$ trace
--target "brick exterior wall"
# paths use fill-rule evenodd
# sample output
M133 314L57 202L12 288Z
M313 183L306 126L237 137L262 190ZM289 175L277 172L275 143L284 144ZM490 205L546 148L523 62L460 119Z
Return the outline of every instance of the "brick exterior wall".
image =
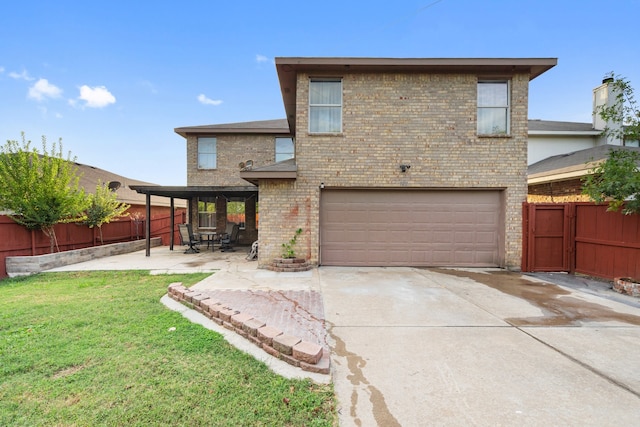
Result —
M491 188L503 190L505 227L504 231L503 262L504 267L519 268L521 257L521 205L527 197L527 135L528 75L514 75L511 80L511 133L509 137L478 137L476 130L477 75L466 74L343 74L343 81L343 132L335 135L314 135L308 133L308 101L309 75L299 74L297 84L296 155L298 178L294 181L261 181L260 186L260 265L264 266L280 254L281 244L291 238L298 227L304 230L297 246L299 254L315 264L319 257L319 238L320 182L331 188ZM399 164L411 164L411 169L405 173L400 172Z
M187 138L187 186L250 186L251 184L239 177L240 163L252 159L254 167L262 166L274 163L275 159L275 135L237 134L202 134L201 136L216 136L217 168L205 170L198 169L198 136L190 134ZM239 242L243 244L249 244L258 239L258 231L255 226L256 222L256 211L255 198L250 198L245 205L245 229L239 232ZM225 230L227 209L225 200L219 199L216 203L216 230ZM194 224L194 232L198 232L198 206L197 199L192 199L190 207L190 223Z
M527 202L554 202L558 203L573 202L581 202L590 201L589 197L582 194L582 182L581 178L577 178L569 180L545 183L530 185L529 184Z
M252 185L239 177L240 163L249 160L253 160L254 168L274 163L275 159L275 135L237 134L205 135L199 136L212 136L217 138L217 169L203 170L198 169L197 159L198 155L197 136L191 134L187 138L187 186L205 185L226 186L245 186Z

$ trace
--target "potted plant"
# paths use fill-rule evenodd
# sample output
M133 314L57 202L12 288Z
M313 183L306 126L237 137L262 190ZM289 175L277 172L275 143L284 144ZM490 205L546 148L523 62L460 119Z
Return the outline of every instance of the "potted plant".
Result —
M303 232L302 228L298 228L295 232L294 236L287 242L283 243L281 246L282 251L281 254L281 258L275 258L272 263L268 268L273 271L284 272L296 272L309 270L311 267L304 258L297 258L295 248L298 238Z

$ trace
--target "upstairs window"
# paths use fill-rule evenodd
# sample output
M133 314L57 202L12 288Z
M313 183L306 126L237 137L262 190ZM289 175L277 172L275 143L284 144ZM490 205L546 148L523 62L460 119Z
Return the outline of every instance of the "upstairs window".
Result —
M340 133L342 130L342 81L338 79L310 79L309 102L309 133Z
M275 137L275 161L278 162L294 158L294 145L293 138L289 137Z
M217 165L217 141L215 137L198 137L198 169L216 169Z
M477 88L477 97L478 101L477 112L477 131L479 135L508 135L510 132L510 107L509 84L507 81L479 81Z

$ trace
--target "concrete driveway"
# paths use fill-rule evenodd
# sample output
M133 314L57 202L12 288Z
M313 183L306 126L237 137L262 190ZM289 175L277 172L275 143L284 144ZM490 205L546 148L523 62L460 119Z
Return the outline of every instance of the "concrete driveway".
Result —
M340 422L342 426L495 425L595 425L638 425L640 418L640 308L568 288L524 278L518 274L499 271L396 268L343 268L323 267L318 270L330 340L335 388L340 404Z
M599 426L621 426L640 425L640 300L592 287L571 275L560 275L562 286L537 281L512 272L475 269L353 268L321 267L305 273L275 273L257 269L255 263L244 261L245 252L225 253L205 251L188 255L162 247L153 249L151 258L140 252L99 259L55 270L149 269L154 273L208 271L216 273L193 287L202 291L226 291L253 296L262 292L286 292L285 296L321 293L329 348L332 352L332 374L338 401L341 426L393 426L454 425L548 426L552 425ZM301 299L290 304L270 304L260 309L281 311L274 316L301 326L300 317L291 316L291 304L302 309ZM247 300L254 315L264 316L252 300ZM322 319L313 316L313 328L323 328ZM264 352L255 357L266 358Z

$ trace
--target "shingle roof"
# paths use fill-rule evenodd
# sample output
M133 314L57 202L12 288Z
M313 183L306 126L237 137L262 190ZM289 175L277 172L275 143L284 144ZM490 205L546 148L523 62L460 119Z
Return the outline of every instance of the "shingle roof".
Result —
M250 133L284 134L285 135L290 133L289 125L286 119L277 119L273 120L268 120L220 124L196 126L179 127L174 129L175 132L186 138L188 134L212 134L235 133L235 134Z
M295 159L290 159L264 166L248 169L243 169L240 173L240 177L253 184L257 185L259 179L295 179L297 176L297 167Z
M116 191L119 201L129 204L142 205L146 205L146 196L131 189L129 185L154 185L154 184L125 177L109 171L92 166L79 163L75 163L78 169L77 173L81 175L79 185L88 193L94 193L98 182L106 183L113 182L119 182L121 185ZM170 200L163 198L152 198L151 206L170 206Z
M594 129L592 123L575 122L555 121L533 119L528 121L528 128L530 133L532 132L591 132L598 133L602 131Z
M528 174L529 180L536 178L541 179L542 177L574 172L575 176L584 175L598 163L606 159L610 150L623 150L640 152L640 148L609 145L602 145L591 148L577 151L569 153L552 156L528 166Z

